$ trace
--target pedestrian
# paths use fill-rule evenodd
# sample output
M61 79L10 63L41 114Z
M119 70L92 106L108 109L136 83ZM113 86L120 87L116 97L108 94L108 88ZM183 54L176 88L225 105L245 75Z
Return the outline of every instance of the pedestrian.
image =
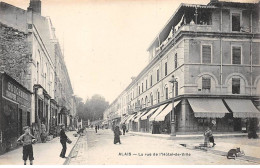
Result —
M44 123L44 121L43 119L41 126L41 133L40 138L41 136L41 142L44 143L46 142L46 136L47 138L46 133L46 127Z
M119 128L119 126L115 126L114 133L114 144L118 143L118 141L120 145L121 143L120 138L121 132Z
M97 132L97 130L98 128L96 124L95 129L96 134Z
M208 126L205 132L204 133L205 139L206 139L210 140L208 141L214 144L213 145L212 147L214 147L216 145L214 139L214 137L212 131L209 126Z
M257 132L258 128L258 124L259 122L257 118L251 118L249 119L248 132L248 138L251 139L251 138L256 139L258 138Z
M24 134L19 137L17 141L18 143L22 143L23 145L23 156L24 164L25 166L28 158L29 156L30 164L31 165L33 165L34 156L33 155L33 149L32 144L36 142L36 138L32 135L31 135L30 131L30 127L29 126L25 126L24 128L23 126Z
M67 158L65 157L67 146L66 148L66 143L68 139L67 135L65 133L65 125L62 124L61 126L60 137L60 142L62 146L62 152L61 150L60 157L63 158Z
M123 134L124 135L125 135L126 129L126 124L124 122L122 126Z

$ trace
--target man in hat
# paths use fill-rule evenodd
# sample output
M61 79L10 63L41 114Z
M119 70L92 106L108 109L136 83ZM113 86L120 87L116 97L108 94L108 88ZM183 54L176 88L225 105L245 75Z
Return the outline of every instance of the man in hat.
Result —
M62 150L60 154L61 159L62 158L65 158L66 150L67 149L66 144L68 138L66 134L65 133L65 125L63 124L61 125L60 138L60 142L62 145Z

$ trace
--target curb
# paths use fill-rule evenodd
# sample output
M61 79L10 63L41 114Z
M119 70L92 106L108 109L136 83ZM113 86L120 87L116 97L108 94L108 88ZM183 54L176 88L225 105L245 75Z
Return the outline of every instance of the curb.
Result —
M129 135L139 136L143 136L148 137L164 139L171 140L184 140L197 139L201 139L204 137L201 135L197 135L185 137L178 137L178 135L175 137L171 137L170 135L166 137L160 136L154 136L154 134L139 134L132 132L128 132ZM221 135L216 134L215 133L214 138L228 138L243 137L247 137L247 134L235 134L231 135L233 134Z
M68 165L69 164L71 160L71 156L74 150L75 146L77 146L79 140L81 136L79 134L79 136L76 142L70 152L68 156L64 162L63 165Z

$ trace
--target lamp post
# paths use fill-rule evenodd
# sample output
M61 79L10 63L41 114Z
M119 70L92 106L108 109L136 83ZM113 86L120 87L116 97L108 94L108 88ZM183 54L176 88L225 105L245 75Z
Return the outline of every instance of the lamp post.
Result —
M173 74L172 77L172 78L169 82L173 84L172 89L172 110L170 114L170 118L171 130L171 134L169 135L173 136L176 136L175 124L175 120L174 115L175 117L174 108L174 83L177 82L175 77L174 76Z

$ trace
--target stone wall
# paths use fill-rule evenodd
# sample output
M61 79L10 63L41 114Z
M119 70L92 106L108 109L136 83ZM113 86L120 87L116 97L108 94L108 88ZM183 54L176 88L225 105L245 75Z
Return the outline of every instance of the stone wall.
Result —
M31 59L31 55L32 55L29 43L27 41L27 34L24 33L0 23L0 67L5 70L6 74L7 73L21 84L28 89L29 89L29 82L30 78L29 77L30 73L29 68L29 60Z

